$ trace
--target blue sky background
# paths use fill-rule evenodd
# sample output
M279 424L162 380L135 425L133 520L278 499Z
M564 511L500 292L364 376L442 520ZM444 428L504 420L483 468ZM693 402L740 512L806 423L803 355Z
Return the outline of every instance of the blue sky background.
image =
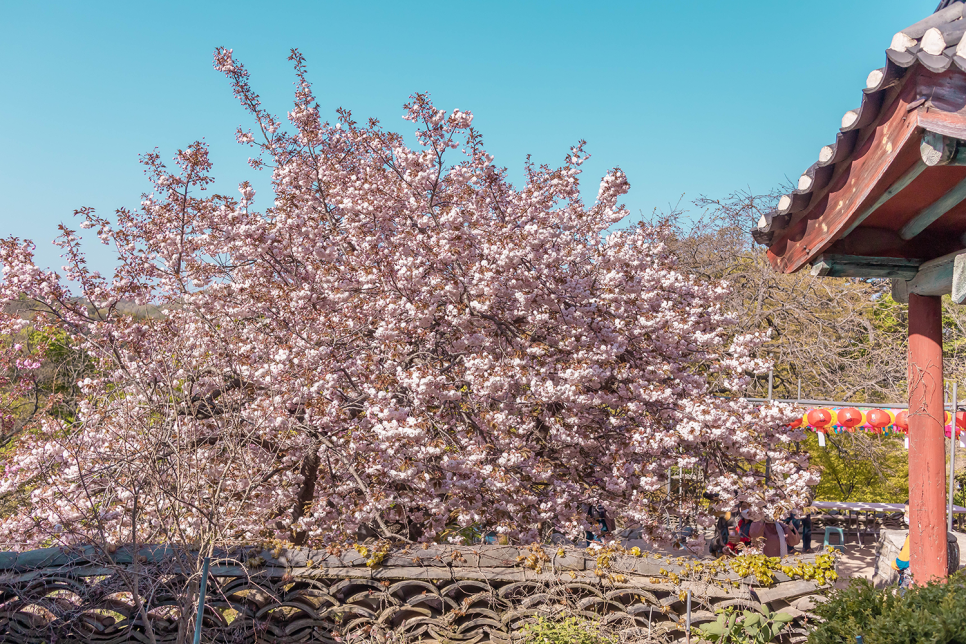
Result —
M527 153L538 163L559 164L571 145L584 138L593 157L585 166L584 193L592 200L600 176L611 166L623 167L633 187L625 202L636 216L705 194L720 198L737 189L765 192L802 173L833 138L845 111L858 106L867 73L883 64L892 34L934 11L937 0L842 0L714 2L631 1L347 2L57 2L0 0L0 234L34 238L42 264L61 265L50 242L60 221L71 221L74 208L91 205L104 215L121 206L136 207L147 186L137 155L157 147L165 159L199 137L211 145L218 190L234 193L239 182L248 178L261 190L255 206L266 207L268 182L245 164L250 151L234 142L235 127L250 124L223 77L211 68L213 48L229 46L252 73L253 85L271 111L283 116L291 104L294 78L286 58L292 46L303 51L324 115L344 105L360 120L377 116L387 128L410 134L413 125L401 120L402 106L412 92L428 90L439 108L472 110L488 151L519 181ZM93 265L109 267L107 251L94 249Z

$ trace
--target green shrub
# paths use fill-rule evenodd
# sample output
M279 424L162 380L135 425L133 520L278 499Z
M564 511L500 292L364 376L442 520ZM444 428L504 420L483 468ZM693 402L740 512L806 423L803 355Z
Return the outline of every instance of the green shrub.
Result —
M616 644L616 640L601 633L599 624L591 620L573 616L561 619L548 619L540 616L536 622L528 624L524 627L525 637L524 644Z
M700 625L694 632L703 641L708 641L720 644L766 644L778 636L792 620L792 616L786 613L772 613L766 606L761 613L746 610L739 612L732 608L718 611L717 621Z
M862 579L853 580L848 588L834 591L829 595L829 601L815 608L814 612L824 620L809 633L808 644L854 644L858 635L862 634L865 644L966 643L966 570L953 576L946 582L934 582L924 586L914 587L901 594L894 588L876 590L869 581Z

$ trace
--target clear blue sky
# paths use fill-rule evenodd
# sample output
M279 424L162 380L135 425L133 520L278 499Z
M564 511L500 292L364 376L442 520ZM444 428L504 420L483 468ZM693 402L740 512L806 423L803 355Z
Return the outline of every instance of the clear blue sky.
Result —
M235 126L249 123L224 80L211 66L213 48L228 46L251 71L255 88L273 112L283 116L291 103L293 75L286 59L292 46L303 50L324 115L343 105L360 118L377 117L389 128L409 134L412 125L401 120L402 105L413 91L430 91L438 108L472 110L489 152L518 180L527 153L539 163L558 164L573 143L586 138L593 156L584 176L587 196L595 197L597 179L611 166L623 167L633 187L626 201L635 215L705 194L714 197L742 188L764 192L802 173L833 138L843 113L859 104L867 72L883 65L892 34L932 12L938 0L842 0L714 2L631 1L343 2L55 2L0 0L0 233L35 239L42 262L61 265L49 240L77 206L92 206L104 215L121 206L136 207L148 185L137 161L139 153L158 147L164 158L202 136L211 146L219 190L231 191L246 178L262 189L256 204L264 208L267 182L245 164L249 151L233 142Z

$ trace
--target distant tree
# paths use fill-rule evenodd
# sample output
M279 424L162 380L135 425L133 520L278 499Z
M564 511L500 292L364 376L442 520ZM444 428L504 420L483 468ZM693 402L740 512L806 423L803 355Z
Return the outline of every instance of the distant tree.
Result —
M741 392L769 365L753 356L762 337L737 331L723 284L676 270L667 227L643 227L606 234L627 212L617 203L629 185L619 168L603 177L595 204L585 208L578 191L584 144L571 148L561 168L527 165L525 185L516 190L485 150L469 112L439 110L422 94L404 107L420 145L415 150L374 121L362 126L344 109L334 124L321 121L300 54L292 52L298 81L289 134L262 106L243 67L221 48L214 61L256 123L255 132L239 130L238 140L255 148L254 168L271 168L274 192L264 213L254 211L254 190L243 182L239 198L204 194L212 182L207 147L197 142L176 154L177 169L169 170L155 152L142 158L154 187L137 211L121 209L114 222L81 208L81 223L116 250L117 268L111 277L88 269L77 233L63 226L58 240L67 261L63 277L35 267L32 244L11 237L0 244L0 298L29 301L30 317L5 316L8 335L43 326L61 331L94 362L96 373L82 381L77 416L47 415L18 441L4 472L4 491L32 483L30 504L0 522L5 538L40 544L55 540L201 543L278 538L306 545L354 539L360 528L422 540L455 538L459 529L480 524L521 540L537 539L555 528L577 536L588 527L582 503L601 505L622 522L641 524L653 539L669 537L666 513L690 514L701 526L713 523L713 511L699 500L704 489L717 494L722 509L746 499L757 512L777 515L803 502L810 483L806 454L787 449L803 434L787 428L789 413L777 405L754 406L721 392ZM666 494L671 469L700 478L704 488L684 501ZM135 317L120 306L156 306L164 315Z
M741 191L721 200L702 198L695 203L703 212L697 220L690 220L681 213L672 213L669 223L676 227L675 253L682 269L708 279L724 279L730 284L726 307L735 313L742 332L770 332L769 338L758 350L774 364L774 396L795 399L800 394L805 399L848 400L859 402L892 402L906 399L906 306L894 302L889 295L889 280L873 279L817 278L806 269L787 276L774 270L768 262L764 248L753 243L749 231L763 213L773 208L778 195L755 195ZM759 375L747 394L762 397L767 393L767 374Z
M822 472L821 480L815 488L816 499L822 501L852 501L902 503L909 497L908 486L908 461L901 437L897 436L870 436L862 432L850 433L827 435L825 447L818 446L817 436L809 436L804 445L811 455L811 463Z
M907 307L891 299L889 280L813 277L806 269L790 276L775 272L768 263L764 248L754 244L748 231L761 215L773 208L779 193L762 195L740 192L719 200L703 198L694 202L701 212L698 218L677 209L659 219L676 231L670 241L680 269L705 279L729 281L725 309L734 311L740 333L771 333L758 350L774 364L774 397L790 399L796 398L860 402L901 403L906 400ZM901 501L908 496L907 454L900 437L859 433L831 436L827 447L819 447L814 437L799 446L810 451L813 465L822 470L822 480L815 490L819 500L878 500ZM943 303L944 370L948 381L966 382L966 311L944 296ZM764 398L767 392L767 374L759 374L744 394ZM960 400L966 404L966 391L961 387ZM960 459L960 471L966 459Z
M0 354L0 409L4 409L0 425L0 448L6 446L18 436L23 429L44 415L55 415L71 421L76 415L79 390L77 383L90 373L91 363L83 352L77 349L64 331L54 328L29 328L21 332L3 337Z

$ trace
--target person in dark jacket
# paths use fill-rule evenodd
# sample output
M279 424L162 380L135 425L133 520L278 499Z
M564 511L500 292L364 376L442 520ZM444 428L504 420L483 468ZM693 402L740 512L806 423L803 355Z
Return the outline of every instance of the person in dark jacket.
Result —
M715 513L717 516L714 537L710 546L710 552L713 556L718 557L722 556L728 548L729 540L729 523L731 516L730 512Z
M723 555L729 544L729 523L731 516L731 512L717 512L716 510L715 515L717 517L715 527L714 536L710 544L709 549L710 554L715 557L719 557ZM703 496L708 500L714 502L718 500L719 495L706 492Z
M802 553L809 553L812 551L811 544L812 520L811 516L812 512L812 508L807 506L804 511L804 515L801 520Z

